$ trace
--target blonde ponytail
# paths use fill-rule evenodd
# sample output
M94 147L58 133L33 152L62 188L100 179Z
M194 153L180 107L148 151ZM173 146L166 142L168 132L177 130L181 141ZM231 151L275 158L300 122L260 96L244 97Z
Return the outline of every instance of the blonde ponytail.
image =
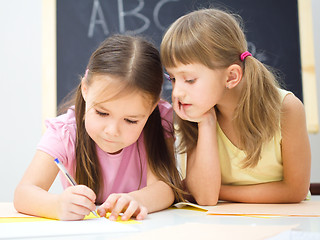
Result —
M280 127L280 121L281 101L278 89L278 84L272 72L265 67L262 63L253 57L247 57L244 62L244 73L243 77L245 85L238 105L235 111L235 116L234 121L235 129L238 129L240 143L242 144L241 148L245 151L247 155L243 162L243 167L252 167L256 166L260 158L263 143L271 140Z

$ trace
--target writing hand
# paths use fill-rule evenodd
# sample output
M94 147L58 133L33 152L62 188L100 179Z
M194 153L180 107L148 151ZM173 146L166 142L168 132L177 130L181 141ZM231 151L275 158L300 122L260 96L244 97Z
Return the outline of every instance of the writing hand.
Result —
M94 203L96 199L96 195L91 189L86 186L82 185L76 185L78 186L73 186L66 188L64 192L59 196L58 201L58 215L60 220L81 220L92 211L95 211L96 207Z

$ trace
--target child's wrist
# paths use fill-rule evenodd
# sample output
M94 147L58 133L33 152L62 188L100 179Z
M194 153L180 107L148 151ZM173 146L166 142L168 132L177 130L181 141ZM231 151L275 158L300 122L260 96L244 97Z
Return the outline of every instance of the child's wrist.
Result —
M215 119L211 117L209 118L208 116L207 118L203 118L202 120L198 122L198 127L201 128L216 128L216 119Z

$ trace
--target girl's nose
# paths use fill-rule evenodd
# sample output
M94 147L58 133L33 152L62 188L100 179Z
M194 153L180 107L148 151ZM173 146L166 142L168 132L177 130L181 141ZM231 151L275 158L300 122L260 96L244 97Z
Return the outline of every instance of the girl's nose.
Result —
M175 83L173 86L172 93L172 97L180 99L183 99L184 95L185 97L185 92L181 86L180 85L180 84Z
M107 125L106 125L104 130L105 132L106 133L111 136L119 136L119 127L117 122L115 121L108 121Z

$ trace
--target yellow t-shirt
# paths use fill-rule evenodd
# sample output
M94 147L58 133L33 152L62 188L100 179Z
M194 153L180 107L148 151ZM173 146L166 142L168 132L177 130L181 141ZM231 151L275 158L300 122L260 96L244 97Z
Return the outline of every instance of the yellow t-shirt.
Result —
M245 152L237 148L226 136L221 129L217 122L217 137L221 170L222 178L222 184L229 185L246 185L277 181L281 181L283 178L283 167L281 153L281 141L282 139L280 130L277 132L271 141L263 145L261 153L261 158L259 161L257 166L253 168L241 168L242 162L246 155ZM287 94L293 94L285 90L279 89L282 101Z

